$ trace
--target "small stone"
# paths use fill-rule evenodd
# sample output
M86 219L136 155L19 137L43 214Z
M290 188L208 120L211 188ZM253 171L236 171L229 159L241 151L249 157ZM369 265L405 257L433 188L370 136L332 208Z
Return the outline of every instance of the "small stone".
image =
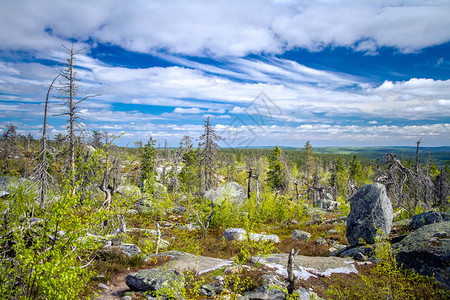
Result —
M343 249L347 247L346 245L342 245L342 244L337 243L333 246L338 249Z
M353 257L355 260L362 261L367 261L368 259L369 258L360 252L359 252Z
M215 278L219 283L219 284L223 285L225 284L225 280L224 277L219 275L220 276L216 276Z
M292 235L292 240L297 239L301 241L307 241L311 238L311 234L307 232L300 230L294 230L294 231Z
M328 235L338 234L338 231L334 229L329 229L331 230L328 230L327 234L328 232Z
M109 287L106 285L102 283L99 283L98 287L101 289L105 290L109 290Z
M334 247L330 247L329 250L330 254L331 253L336 251L339 250Z
M315 244L320 245L325 245L327 243L326 240L320 237L318 238L314 241Z
M128 296L124 296L120 299L123 300L132 300L132 297Z
M328 244L332 246L337 243L335 240L331 239L326 239L327 244Z

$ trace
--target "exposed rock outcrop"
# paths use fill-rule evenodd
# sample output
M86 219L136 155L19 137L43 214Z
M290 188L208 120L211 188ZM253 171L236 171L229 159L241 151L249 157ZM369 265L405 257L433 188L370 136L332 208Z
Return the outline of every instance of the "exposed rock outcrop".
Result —
M425 225L447 221L450 221L450 214L443 212L428 211L414 216L412 218L412 226L415 228L419 228Z
M402 264L404 268L413 269L418 273L424 275L431 276L435 274L435 278L450 288L450 240L449 236L450 232L450 222L440 222L423 226L405 237L401 242L397 243L392 246L394 250L398 251L396 255L398 265Z

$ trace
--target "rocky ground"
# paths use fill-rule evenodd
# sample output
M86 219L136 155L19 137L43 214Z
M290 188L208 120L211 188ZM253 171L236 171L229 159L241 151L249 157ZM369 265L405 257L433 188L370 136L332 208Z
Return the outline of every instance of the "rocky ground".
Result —
M163 298L169 298L164 287L169 287L175 294L174 298L181 298L248 299L285 299L288 284L289 272L288 262L289 258L287 248L301 245L293 258L292 271L295 281L295 291L301 299L311 299L318 296L324 296L327 289L331 284L351 282L360 274L368 274L377 262L374 252L375 245L361 245L357 242L363 238L373 243L378 240L390 239L399 263L424 275L436 274L436 279L448 288L450 241L449 237L450 227L449 217L446 213L427 212L407 222L393 224L393 211L383 185L370 185L360 190L351 201L351 211L347 221L346 239L338 238L340 224L346 220L326 211L321 211L323 217L318 221L314 213L306 225L285 223L274 227L273 232L259 234L247 232L241 228L230 228L224 231L220 237L209 237L213 244L215 238L218 245L272 242L279 247L271 249L266 254L263 248L256 255L248 256L243 260L237 255L223 258L223 254L232 252L209 251L210 255L197 255L186 252L172 250L145 257L150 268L120 270L112 275L109 282L100 284L101 291L98 299L154 299L145 291L159 291ZM308 248L323 249L319 256L310 254ZM241 281L246 278L253 279L245 288ZM182 227L194 232L200 228L193 226ZM286 237L286 228L292 228L292 234ZM401 233L413 230L409 235Z

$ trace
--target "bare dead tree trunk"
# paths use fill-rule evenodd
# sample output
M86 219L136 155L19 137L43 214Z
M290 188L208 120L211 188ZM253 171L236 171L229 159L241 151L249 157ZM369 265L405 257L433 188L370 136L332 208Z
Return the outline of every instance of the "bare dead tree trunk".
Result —
M415 143L417 144L416 148L415 161L415 170L416 174L418 172L419 164L419 149L421 141L421 139L420 139Z
M293 271L293 265L294 249L291 249L289 253L288 263L287 265L288 283L287 289L288 291L288 295L292 295L294 291L295 287L295 279Z
M297 180L295 181L294 182L296 193L296 199L298 205L299 197L300 197L298 187L299 182Z
M43 128L42 132L40 162L36 169L35 168L35 173L33 177L40 181L40 205L41 207L45 204L48 186L49 173L48 173L47 150L47 143L46 138L47 120L48 104L50 93L52 89L55 82L59 76L58 74L53 80L50 85L47 92L45 104L44 109L44 117Z
M251 168L250 169L250 170L246 172L249 174L248 177L248 199L250 199L251 195L251 189L252 179L253 175L252 177L252 172L253 172Z
M207 218L204 228L204 230L202 236L204 238L206 237L207 231L210 225L210 224L212 217L214 214L215 212L214 205L211 201L211 211Z
M75 193L75 146L76 142L75 137L75 127L81 128L77 121L80 117L77 117L77 108L79 104L88 98L97 96L99 95L90 95L80 100L76 101L74 99L77 93L78 87L75 83L77 81L75 68L76 55L80 53L83 49L78 50L74 50L73 43L71 48L62 45L66 50L68 56L65 70L64 70L59 74L67 81L64 83L60 83L61 87L59 88L62 94L61 99L63 99L67 107L67 111L61 115L68 115L69 118L68 123L68 134L69 144L70 160L69 158L70 170L71 194L74 195Z
M419 168L419 148L421 141L421 139L420 138L417 142L416 152L415 157L415 173L418 174ZM415 211L419 201L418 192L418 188L416 184L414 187L414 211Z
M254 177L255 175L256 183L256 200L257 208L259 208L260 202L260 193L259 178L259 174L255 174Z
M161 240L161 232L159 222L156 222L156 232L157 236L156 247L155 254L158 254L159 250L159 248Z

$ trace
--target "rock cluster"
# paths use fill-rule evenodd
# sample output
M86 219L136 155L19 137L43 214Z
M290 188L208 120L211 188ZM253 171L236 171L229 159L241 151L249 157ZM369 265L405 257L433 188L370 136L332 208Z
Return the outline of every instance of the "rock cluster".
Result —
M240 228L228 228L223 232L223 236L226 240L231 241L245 241L249 239L253 241L270 241L276 243L280 243L280 238L276 235L269 235L253 233L247 233L246 229Z

